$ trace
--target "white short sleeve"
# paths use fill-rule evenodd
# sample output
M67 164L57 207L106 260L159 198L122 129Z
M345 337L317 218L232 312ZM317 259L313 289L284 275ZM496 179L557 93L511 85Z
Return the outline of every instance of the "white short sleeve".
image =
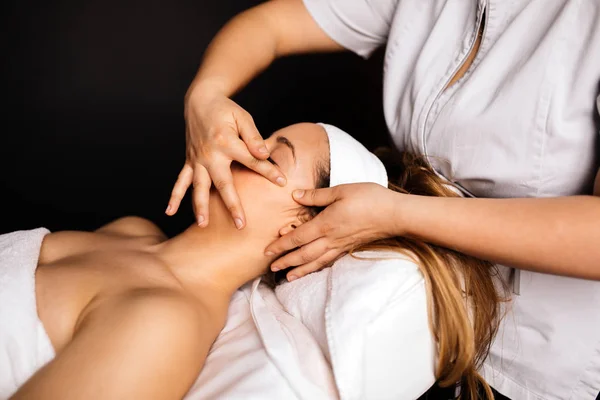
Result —
M304 4L315 21L330 37L344 47L366 58L377 48L384 43L387 39L393 17L399 0L304 0Z

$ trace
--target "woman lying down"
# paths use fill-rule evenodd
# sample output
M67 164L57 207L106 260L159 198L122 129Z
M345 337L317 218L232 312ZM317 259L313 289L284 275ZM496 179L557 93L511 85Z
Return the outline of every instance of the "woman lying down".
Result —
M247 227L243 230L236 229L218 194L210 192L210 225L204 229L194 225L170 240L151 222L137 218L122 218L91 232L66 231L50 233L43 229L0 235L0 398L35 399L179 399L185 396L202 369L211 346L224 325L231 296L242 285L266 273L273 260L264 256L263 249L281 234L297 227L316 215L320 210L301 208L290 195L294 189L328 187L332 183L372 182L387 186L387 174L381 162L347 134L332 126L303 123L281 129L267 140L272 162L278 165L289 179L286 188L278 187L253 171L233 165L233 177L247 215ZM497 327L499 299L492 280L493 266L485 262L415 240L400 238L373 243L356 250L391 249L411 255L419 263L428 288L431 330L438 345L436 376L444 386L461 382L463 398L474 398L482 384L490 397L489 389L475 370L486 354ZM420 159L405 155L397 164L398 186L390 185L392 190L438 196L456 196ZM330 162L330 148L359 155L351 178L347 169ZM35 254L29 266L15 254Z

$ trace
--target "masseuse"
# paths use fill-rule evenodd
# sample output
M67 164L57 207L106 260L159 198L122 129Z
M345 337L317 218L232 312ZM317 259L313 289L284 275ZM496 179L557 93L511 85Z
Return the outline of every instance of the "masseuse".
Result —
M199 225L208 225L208 195L211 182L217 187L239 229L245 228L245 215L231 178L230 163L238 160L278 185L285 185L285 175L267 160L268 153L250 115L229 98L278 57L299 53L349 50L367 58L377 47L386 44L384 91L384 109L387 126L398 148L424 154L437 172L459 187L465 198L435 198L398 194L372 185L360 184L296 193L300 204L328 206L317 218L271 244L265 251L276 255L298 248L271 264L274 270L298 265L287 274L290 281L318 269L356 245L381 237L406 234L518 269L505 269L515 294L484 368L485 377L496 390L512 399L595 399L600 389L600 281L600 245L600 175L597 157L598 134L596 101L600 76L600 3L596 0L473 0L467 1L343 0L274 0L257 6L233 18L213 40L186 97L188 158L175 186L166 214L174 214L186 189L193 184L193 201Z

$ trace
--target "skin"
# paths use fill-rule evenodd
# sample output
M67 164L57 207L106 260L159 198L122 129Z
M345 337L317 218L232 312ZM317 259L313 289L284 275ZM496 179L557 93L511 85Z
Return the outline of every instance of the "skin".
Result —
M211 224L206 229L193 225L184 232L169 240L153 223L137 217L121 218L93 232L58 232L47 235L44 240L36 273L36 296L38 313L56 352L56 357L22 386L12 399L48 398L55 399L180 399L188 391L202 368L210 347L224 325L230 297L237 288L266 272L273 259L264 256L262 249L283 232L289 232L301 225L304 218L301 207L292 199L291 193L294 188L315 186L315 165L319 159L328 157L327 135L319 125L299 124L282 129L265 141L273 160L286 175L288 182L285 188L274 185L259 174L240 166L233 167L232 175L240 197L246 204L246 215L251 226L239 231L231 221L229 212L216 191L210 193ZM290 149L280 141L285 136L295 147L295 160Z
M277 257L288 251L297 249L273 264L272 269L299 266L287 274L290 280L317 270L354 246L378 238L399 235L413 236L485 259L533 271L600 280L600 223L599 177L595 179L594 196L579 196L551 199L442 199L403 195L361 184L346 187L321 190L297 200L302 204L327 206L326 210L309 223L273 243L265 249L265 254ZM234 219L244 219L244 211L227 172L231 159L258 164L267 154L261 153L262 139L248 113L229 99L236 92L279 57L291 54L342 51L342 47L326 35L311 17L301 0L274 0L259 5L236 16L219 32L210 45L199 70L186 95L186 114L188 126L188 159L171 197L167 214L175 213L180 201L191 182L197 177L193 197L198 219L204 221L208 206L204 199L211 177L218 188ZM473 52L451 82L455 82L468 70L479 45L475 43ZM388 218L382 221L378 216L381 208L365 206L384 203ZM262 172L273 181L279 172L273 169Z

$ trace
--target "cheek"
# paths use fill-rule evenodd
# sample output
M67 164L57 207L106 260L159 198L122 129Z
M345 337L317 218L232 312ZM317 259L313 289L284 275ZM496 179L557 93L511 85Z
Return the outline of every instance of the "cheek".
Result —
M233 170L233 180L246 215L248 224L262 224L271 222L278 223L279 216L284 217L285 210L290 208L292 202L291 191L285 188L282 188L272 183L263 177L251 171L245 170Z

